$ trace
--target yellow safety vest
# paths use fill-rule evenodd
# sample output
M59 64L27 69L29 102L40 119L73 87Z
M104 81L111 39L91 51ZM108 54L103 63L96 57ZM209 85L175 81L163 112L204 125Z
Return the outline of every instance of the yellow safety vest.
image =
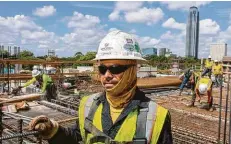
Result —
M219 63L218 65L214 65L213 68L213 74L217 75L222 74L222 67Z
M206 84L208 88L208 90L211 89L212 84L212 80L210 78L204 77L200 79L197 83L196 88L199 88L199 85L202 84Z
M211 69L213 65L213 61L210 61L206 60L205 62L205 66L206 68L210 68Z
M167 115L168 111L168 110L158 105L152 101L150 101L149 104L146 125L146 138L149 144L155 144L157 143ZM132 142L136 132L137 124L138 113L138 109L136 109L131 112L128 115L124 121L115 137L114 141L121 142ZM79 126L82 138L84 142L84 143L88 144L93 135L88 133L87 135L86 135L84 127L85 119L88 115L88 113L92 104L94 100L94 97L98 96L96 95L91 95L93 96L83 97L80 103L79 110ZM102 132L103 132L102 124L101 119L103 106L101 103L96 110L95 114L94 115L93 122L92 122L95 127Z

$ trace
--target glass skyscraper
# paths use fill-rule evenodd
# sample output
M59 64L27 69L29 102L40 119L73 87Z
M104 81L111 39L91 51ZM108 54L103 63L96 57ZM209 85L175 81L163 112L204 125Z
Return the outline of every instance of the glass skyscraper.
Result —
M188 18L187 26L186 37L186 57L191 57L198 58L198 51L199 35L199 12L197 7L193 6L194 7L190 7Z

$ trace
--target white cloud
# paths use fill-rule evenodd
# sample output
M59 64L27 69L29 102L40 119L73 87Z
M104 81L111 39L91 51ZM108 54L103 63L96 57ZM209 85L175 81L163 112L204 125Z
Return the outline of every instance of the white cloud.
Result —
M120 12L118 11L114 11L108 16L109 20L114 21L121 19L120 14Z
M108 32L115 31L116 30L120 30L116 28L110 28Z
M138 41L141 48L153 47L158 44L159 44L161 40L147 36L142 37L137 35L134 35L137 40Z
M67 26L73 30L69 33L66 33L65 35L60 38L64 43L65 45L64 47L72 51L79 51L86 52L90 50L92 50L96 51L99 43L102 38L106 35L106 31L104 29L104 25L102 25L100 20L99 17L91 15L85 15L81 13L77 12L74 12L72 16L66 18L67 22Z
M132 2L133 1L117 1L119 2L115 2L115 7L113 11L108 17L110 21L112 21L121 20L122 18L121 14L120 16L121 12L123 12L134 11L138 9L142 6L144 2L140 2L136 1Z
M46 30L40 31L32 31L34 32L27 30L23 30L25 31L21 31L21 34L22 38L29 40L37 40L46 39L52 37L50 38L54 37L55 34L54 33L45 31Z
M163 39L174 39L174 37L171 32L172 31L167 31L166 33L162 34L160 38Z
M131 29L130 32L130 33L134 33L133 34L137 32L135 29Z
M56 12L56 8L55 10L54 6L50 5L48 6L44 6L41 8L36 8L35 12L34 10L33 13L35 16L43 17L46 17L54 15Z
M216 34L220 31L220 27L217 23L217 22L210 19L203 19L205 20L200 20L200 34Z
M17 15L13 17L1 17L0 15L0 27L5 28L5 30L7 29L9 31L15 32L19 32L19 31L27 29L32 30L41 30L42 28L35 24L31 19L31 18L28 17L23 15Z
M181 30L185 30L186 28L186 24L184 23L180 23L176 22L174 18L170 18L162 24L163 27L168 28L177 29Z
M69 28L88 28L95 27L96 25L100 23L100 19L98 17L90 15L83 15L83 14L78 12L74 12L72 17L69 18L68 25Z
M136 10L142 6L144 2L138 1L120 1L116 2L115 6L115 10L120 11L132 11Z
M125 1L120 1L115 3L115 7L112 13L108 16L109 20L113 21L120 20L125 20L126 22L133 23L146 23L147 25L151 25L156 23L162 19L164 15L164 14L161 8L152 8L142 7L144 3L145 2L134 1L136 2L129 1L123 2Z
M164 1L160 3L167 5L168 9L173 10L180 10L178 9L183 10L189 10L189 9L191 6L195 6L199 8L200 7L206 5L210 3L210 1Z
M230 26L225 30L220 32L218 38L219 41L227 42L227 41L231 40L231 26Z
M162 19L164 15L163 11L159 8L152 8L150 9L145 7L143 8L142 8L136 11L126 12L125 13L125 20L130 23L146 23L148 25L154 24L161 20Z
M13 44L22 46L32 46L32 44L34 48L39 48L39 45L43 43L44 46L50 47L56 43L56 38L57 38L53 32L49 32L45 30L40 26L35 23L30 17L22 15L16 15L13 17L0 17L0 32L1 30L0 37L0 42L4 44L10 43ZM48 43L44 43L45 40Z

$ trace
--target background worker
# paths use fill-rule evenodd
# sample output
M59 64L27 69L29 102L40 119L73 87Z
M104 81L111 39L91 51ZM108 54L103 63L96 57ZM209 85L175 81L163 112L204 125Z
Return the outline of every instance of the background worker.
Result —
M33 70L32 72L32 76L33 78L22 86L20 86L19 85L18 90L22 90L20 89L28 86L34 83L38 83L35 85L41 88L41 92L44 93L45 93L44 98L45 100L50 101L52 100L50 99L56 99L57 95L57 89L54 83L49 75L43 74L42 75L41 71L37 70Z
M190 87L192 96L191 102L188 104L186 105L189 107L195 106L194 105L196 97L195 90L196 85L199 75L200 74L198 74L191 69L189 68L190 69L186 69L186 70L180 77L180 79L183 79L182 84L180 86L180 91L179 95L181 95L182 92L184 87L187 83L190 83Z
M213 63L212 59L211 61L211 57L209 54L208 59L206 59L205 64L205 68L202 74L202 77L206 75L208 73L209 78L211 78L212 69Z
M56 122L51 120L45 116L36 117L31 121L29 126L31 130L36 130L40 131L43 138L48 139L50 144L76 144L81 141L84 143L110 143L123 142L134 143L136 142L142 144L148 143L153 144L172 144L171 123L170 116L168 110L160 106L151 100L142 92L137 88L137 63L145 60L141 56L139 45L132 35L123 32L116 30L118 31L113 31L106 35L99 45L98 51L95 59L97 62L101 83L105 90L104 92L84 97L81 100L78 112L79 120L72 128L64 128Z
M215 78L215 86L218 87L222 85L222 76L223 72L222 65L218 63L218 60L214 60L214 64L215 63L212 68L212 72Z
M179 77L182 81L182 82L179 88L180 89L179 96L181 96L183 89L188 82L189 80L190 82L190 77L192 76L193 72L194 71L190 68L186 69Z
M199 108L203 108L208 109L211 111L213 110L212 106L213 102L212 93L212 86L213 84L211 79L207 77L201 77L198 81L196 85L195 91L196 95L199 99L199 102L201 102L201 95L203 94L207 94L208 100L207 99L207 104L205 105L203 105Z

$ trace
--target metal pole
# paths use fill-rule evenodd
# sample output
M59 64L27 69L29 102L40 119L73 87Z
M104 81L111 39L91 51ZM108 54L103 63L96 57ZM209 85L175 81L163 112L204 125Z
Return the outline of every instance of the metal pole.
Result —
M220 138L221 124L221 116L222 102L222 83L220 86L220 100L219 104L220 102L219 107L219 120L218 133L218 143L220 143Z
M230 105L229 118L229 143L231 143L231 98L228 100L230 100L230 104L229 107ZM230 91L230 95L229 98L231 96L231 92ZM222 85L222 84L221 83L221 85Z
M225 111L225 119L224 130L223 143L225 144L226 142L226 129L227 121L227 117L228 103L228 99L229 91L229 87L230 83L229 85L230 81L230 76L228 73L228 77L227 88L226 100Z
M3 119L2 106L4 105L0 104L0 137L2 137L3 130L2 117ZM0 140L0 144L2 144L2 140Z
M8 69L7 73L8 85L8 95L10 90L10 86L9 73L9 63L7 63L7 71Z

